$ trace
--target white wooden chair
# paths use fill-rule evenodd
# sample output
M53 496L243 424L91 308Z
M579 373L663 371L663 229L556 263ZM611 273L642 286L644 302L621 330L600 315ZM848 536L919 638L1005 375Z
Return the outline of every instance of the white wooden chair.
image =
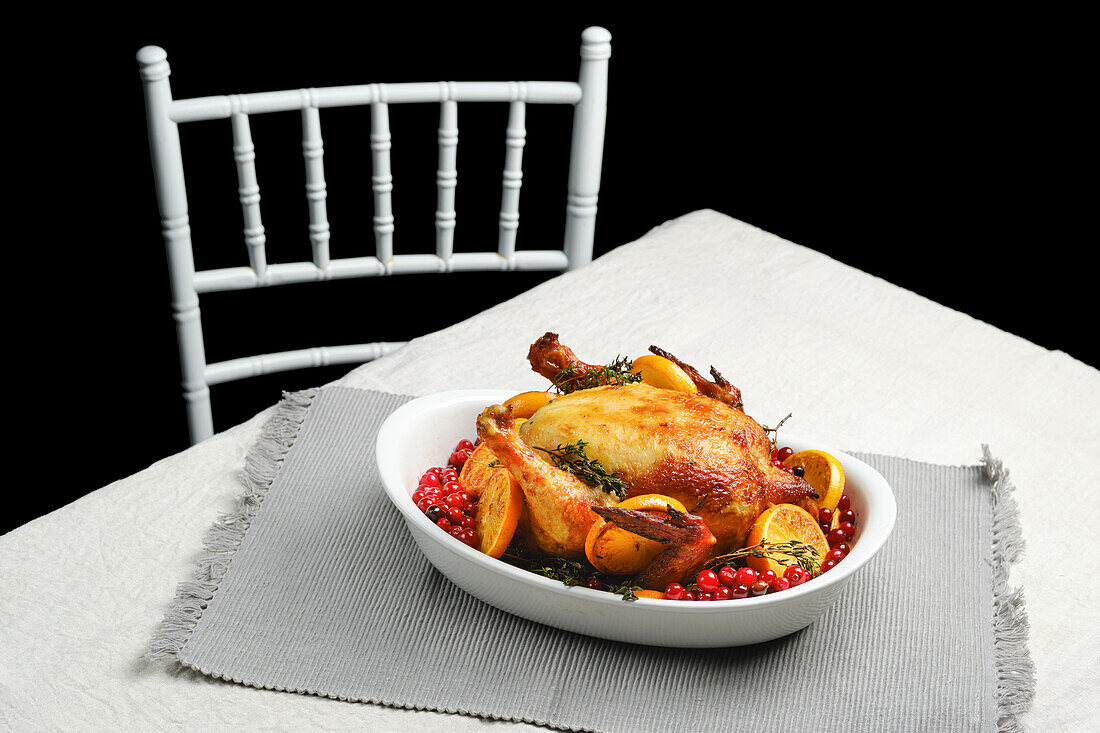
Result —
M183 390L192 444L213 435L208 386L242 378L305 367L368 361L399 348L403 343L386 342L306 349L239 358L210 364L206 362L198 295L204 293L312 281L409 273L497 270L568 270L591 261L604 140L610 32L594 26L582 32L580 73L578 82L461 82L370 84L173 100L166 51L151 45L138 50L137 58L144 87L153 172L169 266L173 313L179 345ZM249 265L195 272L194 265L178 123L229 118L231 125ZM267 264L250 115L289 111L301 112L312 259L308 262ZM370 105L375 255L330 260L320 108ZM457 123L458 102L505 102L510 103L497 252L454 253ZM526 104L570 104L575 105L563 250L516 251L515 245L518 226ZM436 254L393 254L394 221L391 204L389 104L439 102Z

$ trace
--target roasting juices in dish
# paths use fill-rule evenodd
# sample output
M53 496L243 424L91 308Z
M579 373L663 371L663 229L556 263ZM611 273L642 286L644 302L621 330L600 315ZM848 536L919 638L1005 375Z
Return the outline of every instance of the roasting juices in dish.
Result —
M441 530L493 557L565 583L618 593L628 601L641 597L694 601L730 600L787 590L831 569L848 554L857 519L844 492L844 468L831 454L816 450L794 451L776 444L778 428L763 427L744 412L740 392L712 367L709 379L661 348L633 361L618 359L610 365L586 364L549 332L533 343L527 356L534 370L552 382L548 391L521 393L499 405L488 405L476 421L477 444L461 439L444 467L429 468L411 499Z

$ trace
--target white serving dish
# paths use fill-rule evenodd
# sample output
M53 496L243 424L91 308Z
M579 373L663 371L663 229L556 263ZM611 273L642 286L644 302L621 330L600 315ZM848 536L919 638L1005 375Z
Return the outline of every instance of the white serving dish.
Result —
M847 454L819 442L797 439L784 432L783 443L796 450L815 448L826 450L842 461L846 474L847 492L860 520L850 554L830 572L793 589L754 598L716 602L678 602L644 598L626 603L619 596L582 587L566 587L562 583L530 573L483 554L439 530L410 501L420 477L428 467L444 463L457 440L474 437L475 418L487 405L499 403L512 395L499 390L450 390L416 399L397 409L381 426L376 445L378 469L387 494L402 515L414 540L430 561L448 579L481 600L510 613L554 627L601 638L646 645L677 647L722 647L758 643L784 636L811 624L836 601L844 587L883 546L895 525L896 505L890 486L876 470Z

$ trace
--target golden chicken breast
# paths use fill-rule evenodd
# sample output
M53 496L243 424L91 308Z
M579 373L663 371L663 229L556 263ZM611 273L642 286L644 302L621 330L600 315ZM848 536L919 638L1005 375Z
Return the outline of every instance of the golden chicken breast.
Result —
M652 493L666 494L681 501L690 513L700 516L718 540L718 550L743 544L756 518L766 507L779 503L798 503L816 494L804 480L771 464L771 444L763 428L743 411L706 396L653 388L643 384L586 388L553 400L520 426L519 436L526 445L550 449L584 440L587 457L600 461L609 472L615 472L629 488L628 496Z

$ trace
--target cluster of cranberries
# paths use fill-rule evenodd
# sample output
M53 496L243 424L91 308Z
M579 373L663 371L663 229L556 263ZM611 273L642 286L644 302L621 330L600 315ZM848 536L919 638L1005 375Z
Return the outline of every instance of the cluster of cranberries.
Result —
M421 476L417 489L411 497L418 509L439 528L459 540L472 547L478 547L478 537L474 527L476 503L464 490L458 479L458 472L474 449L474 445L468 440L461 440L452 453L447 467L431 467Z
M836 566L851 550L849 543L855 536L856 514L851 508L850 499L846 493L840 497L836 510L821 508L818 514L818 520L822 529L826 536L831 548L821 565L821 572L825 572ZM835 528L831 528L834 519L840 520Z
M796 566L788 567L781 578L771 569L760 572L748 567L736 568L725 566L716 571L708 569L702 571L697 575L695 585L698 590L686 589L679 583L671 583L665 589L664 598L670 600L693 601L710 601L740 599L782 591L802 584L811 579L810 573L801 567Z
M787 471L802 478L804 474L804 468L801 466L796 466L792 468L783 466L783 462L792 455L794 454L794 450L789 447L774 448L771 456L772 464L776 467Z

